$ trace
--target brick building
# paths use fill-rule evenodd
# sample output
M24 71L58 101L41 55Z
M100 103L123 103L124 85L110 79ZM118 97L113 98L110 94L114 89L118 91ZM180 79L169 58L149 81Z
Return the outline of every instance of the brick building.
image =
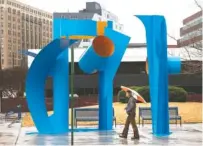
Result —
M24 63L26 64L26 58L24 58L20 52L23 49L37 48L41 48L52 40L52 22L53 14L44 11L22 3L18 1L14 0L0 0L0 36L1 45L0 46L1 51L0 52L1 58L0 62L2 66L3 69L20 66Z
M197 47L201 48L202 46L202 21L203 23L202 15L202 11L200 11L184 19L182 23L183 23L183 27L180 28L180 40L178 40L178 46L181 47L189 46L192 47Z

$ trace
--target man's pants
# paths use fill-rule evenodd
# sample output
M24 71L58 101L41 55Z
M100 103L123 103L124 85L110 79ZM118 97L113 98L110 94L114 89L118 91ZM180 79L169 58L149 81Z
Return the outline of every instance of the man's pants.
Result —
M125 123L125 127L124 127L122 135L125 137L127 137L129 128L130 123L131 124L133 129L134 135L134 137L139 137L139 134L135 119L135 115L134 114L132 115L128 115L128 116Z

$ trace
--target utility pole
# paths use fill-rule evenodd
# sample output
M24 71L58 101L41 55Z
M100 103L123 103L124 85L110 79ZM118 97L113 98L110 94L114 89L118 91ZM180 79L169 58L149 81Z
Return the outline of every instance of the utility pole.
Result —
M3 78L2 63L2 58L1 60L2 51L3 47L2 49L2 36L1 32L2 34L1 26L0 24L0 114L2 111L2 94L3 90L2 92L3 88Z
M73 115L74 111L73 113L74 101L74 45L72 45L71 50L71 145L74 145L74 131L73 127L74 129L73 125L74 119L73 120L74 116Z
M14 69L15 65L14 62L15 60L15 56L13 51L12 53L12 65Z

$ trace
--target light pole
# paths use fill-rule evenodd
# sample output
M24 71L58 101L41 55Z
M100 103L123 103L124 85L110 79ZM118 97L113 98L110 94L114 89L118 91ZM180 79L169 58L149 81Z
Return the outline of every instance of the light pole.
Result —
M2 48L3 50L2 45L2 39L1 35L2 37L1 32L1 26L0 28L0 81L1 79L0 86L0 114L2 111L2 94L3 90L2 92L3 88L3 77L2 64L1 56L2 54Z
M74 46L72 46L71 49L71 145L74 145L74 134L73 127L74 129L73 124L74 120L73 119L73 113L74 99Z

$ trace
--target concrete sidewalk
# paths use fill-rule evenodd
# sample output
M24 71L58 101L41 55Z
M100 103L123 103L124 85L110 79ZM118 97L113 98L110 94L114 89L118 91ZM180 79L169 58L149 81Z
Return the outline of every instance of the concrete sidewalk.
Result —
M6 145L4 146L11 145L15 145L17 143L18 137L20 133L21 127L21 123L14 123L9 129L8 125L11 123L9 122L4 122L0 124L0 146Z
M151 126L152 125L146 125L143 127L139 127L140 135L140 140L135 140L133 141L130 139L132 135L131 128L130 131L128 139L121 139L118 137L118 133L122 132L123 125L118 125L117 128L111 131L105 132L94 131L88 132L75 132L74 135L74 145L166 145L170 146L177 145L190 145L194 146L195 145L199 146L202 145L202 124L186 124L188 125L183 125L182 127L174 125L171 125L171 130L172 134L168 137L163 138L159 138L152 136L151 131L152 133ZM70 133L66 135L37 135L35 127L30 127L32 128L22 128L21 131L17 144L18 145L54 145L70 145L71 143L71 137ZM83 128L85 127L80 127Z

